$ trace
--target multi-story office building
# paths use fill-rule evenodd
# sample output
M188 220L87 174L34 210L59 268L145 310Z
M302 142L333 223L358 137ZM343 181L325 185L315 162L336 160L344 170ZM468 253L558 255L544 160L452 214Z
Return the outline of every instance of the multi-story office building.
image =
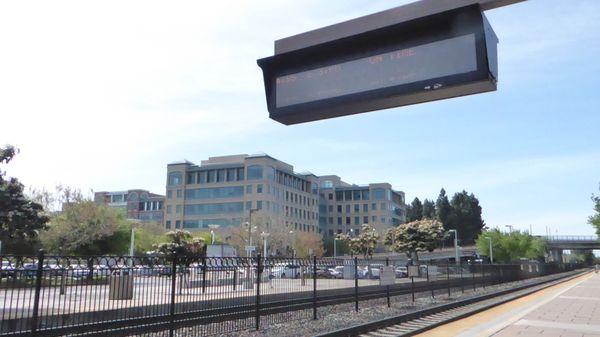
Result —
M369 223L381 231L405 221L404 193L393 190L391 185L387 183L372 184L361 186L346 183L336 176L324 176L318 177L309 173L295 173L293 166L263 154L261 155L239 155L212 157L198 165L186 161L169 164L167 168L167 190L165 221L166 228L207 229L213 225L221 227L238 226L249 219L250 210L259 209L271 226L284 226L292 230L321 233L326 237L331 237L337 233L355 233L359 235L362 224Z
M94 202L104 204L109 206L123 209L127 213L127 218L139 220L143 222L152 222L163 223L164 216L163 211L165 196L152 193L146 190L136 189L132 190L108 192L96 192L94 195Z
M404 192L393 190L389 183L374 183L366 185L356 185L345 183L338 176L333 175L329 176L320 176L318 180L320 188L319 227L324 237L331 238L338 234L359 234L363 224L372 224L379 232L383 232L387 229L405 222L406 210Z
M231 156L211 157L207 160L203 160L199 166L189 162L172 163L167 166L167 190L165 224L166 228L205 229L212 225L223 227L240 225L249 219L250 210L259 210L270 226L285 226L291 230L310 232L318 232L318 192L317 177L311 174L294 173L293 166L266 155L233 155Z

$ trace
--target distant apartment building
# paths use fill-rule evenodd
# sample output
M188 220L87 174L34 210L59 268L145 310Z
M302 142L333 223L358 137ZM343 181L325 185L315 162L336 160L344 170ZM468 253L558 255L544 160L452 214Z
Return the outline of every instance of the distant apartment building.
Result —
M393 190L389 183L373 183L366 185L356 185L343 182L340 177L333 175L323 176L318 177L320 202L319 213L319 226L324 237L331 238L338 234L359 234L363 224L372 224L379 232L383 232L387 229L405 222L406 218L406 209L404 192Z
M170 229L206 230L214 226L222 228L229 226L239 226L249 219L250 210L259 210L269 222L269 226L284 226L290 230L321 233L327 238L337 233L359 233L363 223L371 223L382 230L405 221L404 193L393 190L391 184L385 183L360 186L346 183L336 176L325 176L319 177L310 173L296 173L291 165L264 154L259 155L238 155L211 157L197 165L188 161L172 163L167 166L167 180L165 205L165 228Z
M122 209L126 212L128 219L135 219L144 222L152 222L163 223L164 219L164 206L165 196L152 193L146 190L136 189L131 190L107 192L98 192L94 193L94 202Z

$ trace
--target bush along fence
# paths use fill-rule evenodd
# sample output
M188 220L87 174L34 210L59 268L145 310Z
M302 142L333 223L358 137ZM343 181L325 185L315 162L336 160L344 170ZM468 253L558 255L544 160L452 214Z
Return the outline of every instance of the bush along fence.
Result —
M0 336L53 336L76 335L96 336L159 335L171 336L192 330L194 335L209 335L261 328L261 324L281 322L297 319L319 319L319 307L341 304L352 304L355 310L359 310L361 301L386 298L388 306L401 295L414 302L416 293L429 296L448 296L457 291L474 290L496 284L573 270L579 266L571 264L560 265L535 263L502 265L470 264L425 264L407 267L405 261L384 259L282 258L208 258L204 256L92 256L88 257L48 255L42 251L36 256L2 256L0 276Z

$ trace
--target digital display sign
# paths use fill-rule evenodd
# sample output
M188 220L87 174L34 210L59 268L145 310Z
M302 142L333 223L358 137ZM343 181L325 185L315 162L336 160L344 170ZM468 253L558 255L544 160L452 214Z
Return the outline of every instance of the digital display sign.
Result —
M475 38L474 34L460 36L404 49L400 49L333 65L282 76L276 78L276 107L281 107L389 87L447 76L471 72L477 70Z
M257 61L263 72L268 109L271 118L287 125L442 99L496 90L497 76L496 36L478 6L469 6L333 41L275 55Z

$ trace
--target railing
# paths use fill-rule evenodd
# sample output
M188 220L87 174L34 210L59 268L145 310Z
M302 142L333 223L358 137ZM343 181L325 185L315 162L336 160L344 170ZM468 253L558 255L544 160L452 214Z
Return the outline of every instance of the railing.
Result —
M359 310L360 302L380 298L399 300L397 296L405 296L404 300L414 300L415 294L424 293L428 296L450 295L452 291L474 290L494 284L574 269L574 265L554 265L536 264L534 268L517 265L449 264L421 265L416 268L417 274L407 278L408 268L385 259L339 259L234 258L177 257L51 256L41 252L36 256L3 256L0 283L0 336L58 336L84 334L88 336L122 336L158 333L204 335L216 335L251 329L259 329L264 324L303 319L319 319L319 307L352 303L355 310ZM393 266L392 284L380 285L381 266Z
M590 236L574 236L569 235L565 236L540 236L540 237L545 239L550 242L558 242L562 241L575 242L585 242L598 241L598 237L594 235Z

